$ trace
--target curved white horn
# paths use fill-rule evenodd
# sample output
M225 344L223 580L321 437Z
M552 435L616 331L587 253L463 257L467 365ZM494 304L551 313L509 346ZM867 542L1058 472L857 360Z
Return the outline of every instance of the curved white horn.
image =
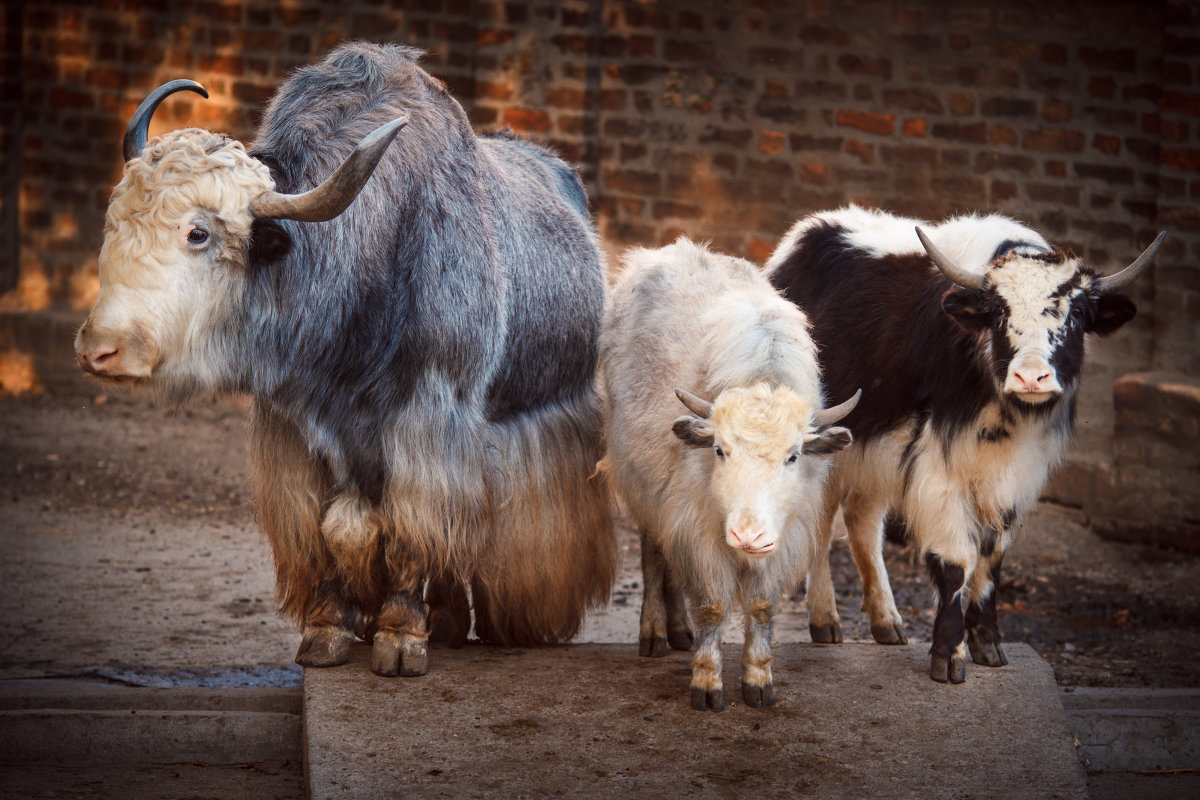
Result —
M1100 278L1093 284L1101 295L1114 293L1123 289L1134 282L1152 263L1157 251L1165 239L1166 231L1162 231L1151 245L1147 247L1137 259L1121 271L1113 275Z
M983 283L983 275L965 270L959 267L934 246L922 229L917 225L916 233L927 253L933 262L945 276L955 283L965 288L977 290L981 288Z
M685 390L677 388L675 394L684 406L697 416L706 419L710 418L713 410L713 403L705 400Z
M818 428L826 427L840 421L852 412L861 398L862 390L858 389L854 395L845 401L835 406L824 409L815 413L813 419L813 424Z
M260 218L289 219L308 222L327 221L341 214L357 196L375 169L387 148L398 133L408 122L407 117L400 117L379 127L363 139L358 146L334 173L317 187L300 194L285 194L273 191L264 193L251 202L250 209L253 216Z

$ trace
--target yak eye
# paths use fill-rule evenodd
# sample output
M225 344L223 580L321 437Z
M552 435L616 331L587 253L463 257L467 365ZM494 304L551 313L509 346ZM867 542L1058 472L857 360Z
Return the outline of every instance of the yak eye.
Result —
M203 244L209 239L209 233L203 229L195 226L187 235L187 239L190 244Z
M726 454L724 450L718 445L714 445L713 448L716 455L718 459L724 460Z
M798 462L799 453L793 452L786 460L784 465L793 465Z

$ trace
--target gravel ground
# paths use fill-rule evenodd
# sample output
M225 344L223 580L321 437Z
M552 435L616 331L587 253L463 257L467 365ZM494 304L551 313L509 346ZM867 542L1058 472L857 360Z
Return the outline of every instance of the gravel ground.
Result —
M0 678L93 674L138 684L294 685L300 677L291 660L299 635L274 613L270 553L254 525L246 477L246 404L240 401L206 402L181 411L163 410L139 395L91 394L0 396L0 504L0 617L7 623L0 637ZM1200 651L1200 558L1168 550L1114 543L1095 537L1076 510L1044 504L1031 516L1008 558L1000 592L1002 628L1008 640L1027 641L1052 664L1060 685L1121 687L1200 687L1194 655ZM639 552L635 534L625 525L620 532L625 564L609 606L588 618L579 641L635 642L640 598ZM887 545L893 588L912 641L928 641L933 607L924 569L910 550ZM843 540L833 546L834 575L846 639L869 640L869 629L858 608L861 586ZM801 597L791 599L776 620L778 641L807 641L807 620Z

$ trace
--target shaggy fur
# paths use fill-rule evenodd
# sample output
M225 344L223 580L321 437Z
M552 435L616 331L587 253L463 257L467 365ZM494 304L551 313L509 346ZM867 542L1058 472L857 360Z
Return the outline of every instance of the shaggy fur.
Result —
M167 398L181 402L201 392L248 392L254 396L252 461L257 513L275 554L281 608L308 629L336 624L369 633L376 612L419 635L419 606L407 600L430 576L447 575L474 586L477 632L492 641L522 645L558 641L574 636L587 606L605 601L618 567L606 486L587 479L600 453L599 405L593 384L604 283L603 263L577 175L549 152L511 136L477 137L445 87L417 66L415 49L357 43L341 46L321 63L298 71L273 98L249 156L239 144L198 130L180 131L151 142L114 193L101 261L102 290L88 333L143 328L154 352L144 377ZM410 119L356 199L339 218L322 223L250 219L248 202L265 189L302 193L328 177L367 133L402 114ZM212 231L202 252L181 239L197 223ZM342 622L330 621L330 605L341 609Z
M1121 295L1098 295L1093 270L1069 254L1051 248L1039 234L1000 215L958 217L938 225L852 207L802 218L785 237L768 263L771 281L811 316L814 336L826 361L826 382L832 393L875 385L845 422L855 431L855 445L838 459L820 528L822 554L827 553L833 516L842 507L874 637L882 643L905 643L903 623L894 603L882 555L882 533L887 515L903 522L928 564L938 605L930 670L935 681L963 681L967 644L976 663L1003 665L994 593L1000 562L1024 513L1031 508L1069 440L1083 360L1085 332L1110 333L1134 315L1133 303ZM841 641L832 584L824 555L813 563L808 596L810 619L824 641ZM986 276L979 291L956 286L932 265L914 231L917 224L961 268ZM1016 392L1018 370L1028 369L1056 391L1033 397Z
M719 665L720 632L727 610L741 609L747 626L742 679L746 701L760 706L770 703L770 608L800 581L808 564L828 461L803 454L816 442L846 434L843 428L815 430L812 411L822 408L823 397L816 356L803 313L777 295L749 262L716 254L683 238L667 248L629 251L623 276L614 288L601 339L601 362L610 409L607 466L642 535L644 564L654 570L654 553L662 552L670 569L646 575L641 638L644 655L662 655L668 634L674 647L685 646L690 638L677 616L665 631L663 614L682 615L682 604L667 595L667 613L663 609L664 578L683 587L697 613L699 640L693 664L693 706L718 710L723 706ZM727 528L756 525L778 538L773 551L757 558L727 544ZM678 387L714 401L710 418L685 416L673 390Z

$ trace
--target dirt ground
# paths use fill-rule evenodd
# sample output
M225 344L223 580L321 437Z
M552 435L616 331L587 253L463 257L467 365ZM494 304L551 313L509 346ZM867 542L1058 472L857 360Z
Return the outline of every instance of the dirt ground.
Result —
M235 401L200 404L178 412L155 407L147 398L96 390L78 394L0 396L0 620L0 677L89 674L141 684L289 685L300 679L291 659L299 636L274 613L270 555L254 526L246 475L246 403ZM1119 687L1200 687L1200 558L1174 551L1109 542L1092 534L1076 510L1044 504L1031 516L1007 560L1000 592L1001 626L1007 641L1027 641L1052 664L1060 685ZM625 526L620 533L625 565L609 606L588 619L579 641L636 642L640 587L636 536ZM892 584L912 641L929 641L932 603L924 568L907 549L887 545ZM846 639L869 641L869 629L858 608L860 585L844 542L834 543L834 575ZM800 597L791 600L778 618L778 641L807 641L807 620Z

